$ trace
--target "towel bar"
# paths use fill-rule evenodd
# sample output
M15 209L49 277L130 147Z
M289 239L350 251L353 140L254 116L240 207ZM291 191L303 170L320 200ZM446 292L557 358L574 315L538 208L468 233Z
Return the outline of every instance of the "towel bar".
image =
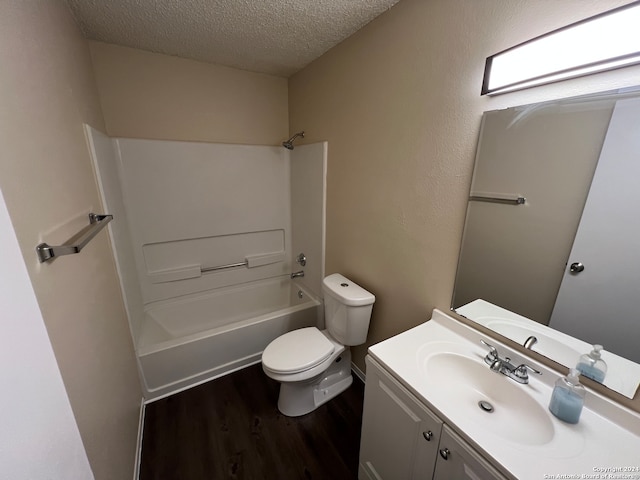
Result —
M478 201L492 203L497 203L515 205L522 205L526 203L526 198L521 196L516 195L512 196L502 196L487 194L478 194L469 196L469 201Z
M105 215L90 213L89 218L90 228L83 235L79 237L73 245L69 245L51 246L46 243L37 244L36 251L41 264L55 257L66 255L79 253L89 242L92 239L113 219L113 215Z

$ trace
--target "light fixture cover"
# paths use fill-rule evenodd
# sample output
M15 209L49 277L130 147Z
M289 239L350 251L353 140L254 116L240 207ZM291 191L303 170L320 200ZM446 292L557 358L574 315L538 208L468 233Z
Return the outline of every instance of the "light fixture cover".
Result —
M630 4L584 20L540 36L487 58L481 94L493 95L613 69L640 63L640 0Z

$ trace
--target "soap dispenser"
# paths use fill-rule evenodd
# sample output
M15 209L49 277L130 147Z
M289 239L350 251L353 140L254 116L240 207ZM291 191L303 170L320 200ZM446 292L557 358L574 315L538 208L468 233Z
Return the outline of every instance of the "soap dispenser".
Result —
M606 375L607 370L607 366L605 362L601 357L602 345L593 345L593 349L590 353L581 355L579 359L576 367L580 372L583 375L600 383L602 383Z
M549 409L556 417L568 423L577 424L584 404L584 398L586 393L585 388L579 383L579 371L573 367L566 377L558 379L556 383L550 400Z

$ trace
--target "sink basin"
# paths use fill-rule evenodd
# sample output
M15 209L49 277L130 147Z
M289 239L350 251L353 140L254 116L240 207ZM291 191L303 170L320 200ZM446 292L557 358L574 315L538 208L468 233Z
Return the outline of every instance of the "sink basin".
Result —
M481 424L482 428L519 444L532 445L544 445L554 438L554 428L549 412L526 392L533 386L519 384L499 373L492 371L482 360L457 353L434 353L426 357L422 365L428 381L438 386L439 393L456 414L463 415L473 421ZM481 407L478 402L484 402Z

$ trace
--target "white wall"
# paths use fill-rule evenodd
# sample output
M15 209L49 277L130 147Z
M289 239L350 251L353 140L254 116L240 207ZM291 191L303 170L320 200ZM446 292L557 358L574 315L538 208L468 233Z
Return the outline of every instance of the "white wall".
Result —
M279 147L251 146L149 140L117 139L119 162L122 175L122 189L144 304L187 294L290 273L291 222L289 180L289 157L285 148ZM199 269L243 262L248 255L282 254L278 262L252 268L235 268L199 274ZM167 273L193 266L196 273L175 277Z
M144 305L182 295L279 275L286 275L300 268L291 258L303 251L308 259L302 282L318 296L322 294L321 284L324 273L325 182L327 153L327 142L297 147L291 152L281 147L251 146L130 139L114 140L87 126L87 133L104 202L115 218L110 227L120 274L132 324L133 336L137 339ZM280 254L276 261L262 266L229 269L200 274L198 269L241 262L248 256L262 254Z
M303 252L307 255L306 276L300 280L318 296L322 293L321 283L324 275L324 237L327 142L296 147L293 153L281 147L250 146L130 139L112 139L85 124L103 202L115 219L109 225L124 293L134 325L134 339L139 327L135 312L143 310L145 304L186 294L289 273L301 267L292 261L291 254ZM274 254L276 261L253 267L224 270L201 275L198 268L242 262L249 255Z
M292 221L292 251L293 259L291 268L296 271L301 269L305 271L305 277L298 280L322 298L322 281L324 277L325 247L325 208L326 186L326 168L328 148L327 142L322 142L309 145L296 146L290 153L291 161L291 199ZM302 267L294 261L298 253L304 253L307 258L306 266Z
M0 365L0 381L4 388L0 400L0 479L15 480L49 479L54 480L88 480L94 478L79 433L37 302L3 198L0 191L0 249L4 256L0 270Z
M136 346L142 326L143 317L143 302L131 239L127 214L123 199L116 143L112 139L85 123L84 128L96 174L102 202L106 212L114 216L114 220L107 225L112 246L117 245L113 250L119 277L121 290L124 299L132 337Z
M292 270L305 269L306 276L300 280L320 297L324 266L324 205L327 143L296 147L294 154L295 166L291 162L291 152L280 146L273 147L131 139L111 139L90 127L86 127L103 201L114 218L109 227L127 308L148 398L194 383L247 359L241 350L260 351L270 340L291 329L322 322L321 311L311 319L296 315L283 324L265 324L246 333L247 329L240 332L243 349L235 348L230 344L211 352L209 344L186 345L173 349L173 354L153 350L157 343L173 337L144 310L153 304L189 294L278 276L286 280ZM248 258L265 254L272 256L262 265L233 268L201 273L200 268L239 263ZM310 262L303 268L291 261L293 252L305 251ZM193 333L188 324L191 318L184 316L176 321L185 322L184 330ZM228 333L227 343L234 337Z

